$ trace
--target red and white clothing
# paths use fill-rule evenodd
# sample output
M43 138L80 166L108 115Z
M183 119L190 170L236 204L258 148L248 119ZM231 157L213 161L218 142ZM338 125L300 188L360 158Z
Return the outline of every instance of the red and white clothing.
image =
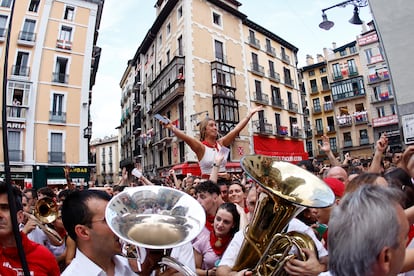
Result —
M21 233L22 242L26 259L31 276L51 276L60 275L60 270L54 255L45 247L32 241L27 238L26 234ZM23 271L18 252L17 247L0 247L0 275L5 276L12 276L23 275Z
M220 149L217 143L214 145L209 145L206 141L201 142L205 145L205 151L203 157L199 162L199 164L201 171L202 175L210 175L212 171L213 165L215 162L215 158ZM226 172L226 168L225 167L227 161L227 157L226 155L223 159L223 160L219 166L219 173Z

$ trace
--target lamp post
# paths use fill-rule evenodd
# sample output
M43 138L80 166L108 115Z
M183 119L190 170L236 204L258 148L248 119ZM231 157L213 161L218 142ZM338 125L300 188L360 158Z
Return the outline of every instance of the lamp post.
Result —
M334 22L333 21L329 21L325 12L326 11L333 8L338 7L344 7L350 4L354 5L354 11L353 16L349 21L350 23L358 25L362 25L363 21L359 18L359 10L358 8L367 6L369 1L365 0L349 0L334 5L324 9L322 9L322 17L323 21L319 24L319 27L325 30L329 30L330 29L334 26Z

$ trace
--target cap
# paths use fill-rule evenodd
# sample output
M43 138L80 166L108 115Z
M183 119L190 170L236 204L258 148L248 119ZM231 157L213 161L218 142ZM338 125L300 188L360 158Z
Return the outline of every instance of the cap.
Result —
M344 183L339 180L335 178L324 178L323 180L333 191L336 197L337 197L341 198L343 195L345 190L345 186Z

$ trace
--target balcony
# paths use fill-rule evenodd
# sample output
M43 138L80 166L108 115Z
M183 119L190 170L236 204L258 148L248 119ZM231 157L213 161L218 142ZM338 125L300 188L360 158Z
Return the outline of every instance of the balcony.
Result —
M375 84L382 81L389 80L390 78L389 73L388 71L385 71L381 72L377 72L374 74L368 76L367 79L368 84Z
M315 114L323 113L322 112L322 107L319 105L314 105L312 109L312 113Z
M250 36L249 35L248 40L249 45L257 49L260 49L260 40L256 39L254 36Z
M12 162L23 162L23 150L13 150L9 149L9 160Z
M340 115L342 116L337 116L337 122L340 128L341 127L347 127L352 126L352 116L350 115Z
M5 40L7 31L8 30L4 28L0 28L0 42L6 41Z
M18 44L28 46L34 46L35 44L36 38L36 34L32 32L20 31L18 37Z
M265 75L264 72L264 67L260 65L257 63L252 63L250 64L251 70L252 73L260 76L264 76Z
M357 97L365 96L365 89L363 88L359 88L361 89L356 89L352 91L349 91L338 94L332 95L334 101L346 100L349 99Z
M368 112L366 111L361 111L359 112L355 112L353 115L355 121L355 125L363 124L367 124L369 122L368 117Z
M298 113L298 106L297 104L292 102L288 102L288 111L289 111L293 112Z
M58 83L67 84L68 82L69 75L64 73L56 72L55 71L52 75L52 82Z
M311 86L311 94L315 94L319 92L318 87L316 86Z
M254 95L254 101L255 101L262 104L268 105L269 103L269 96L267 94L261 93L256 92Z
M324 107L324 111L327 112L332 111L333 109L333 102L331 101L327 101L329 102L325 102L323 105Z
M292 88L294 88L294 81L292 79L286 78L285 79L284 83L287 87L288 86Z
M387 101L392 100L394 99L393 95L390 95L389 91L383 91L379 94L381 95L371 95L371 103L375 103Z
M6 109L7 115L7 120L11 121L15 121L24 122L26 119L26 112L27 108L26 106L16 105L7 105Z
M285 136L288 135L288 127L286 126L276 126L276 134L279 135Z
M345 140L344 143L344 148L352 147L353 145L352 140Z
M349 68L348 76L350 77L357 76L358 74L358 70L355 68Z
M283 52L281 52L281 58L284 63L290 64L290 57L286 54Z
M275 48L270 46L271 45L267 45L266 48L266 53L271 56L273 57L277 57L276 56Z
M49 111L49 121L52 122L62 123L66 123L66 112Z
M269 69L268 74L269 79L270 79L276 82L280 83L280 74L274 71L275 70L270 70Z
M311 128L308 128L305 132L306 138L311 138L313 136L313 132Z
M325 91L329 91L330 89L330 85L327 83L322 83L322 92Z
M363 138L360 138L360 146L367 145L369 145L369 138L367 137Z
M266 121L263 121L257 120L252 122L253 124L256 128L256 132L261 133L259 134L272 135L273 133L273 125L269 123L266 123Z
M28 77L30 72L30 67L26 66L17 65L13 65L12 68L12 75L17 76Z
M321 128L316 128L316 136L322 136L324 134L324 130Z
M304 137L302 135L302 129L301 129L297 127L292 127L291 132L291 137L296 138L300 138Z
M280 98L273 98L271 104L274 107L282 109L284 108L284 100Z
M48 152L48 162L51 163L65 163L65 152Z
M56 49L57 48L65 50L71 50L72 48L72 42L67 40L65 40L57 39L56 45Z
M335 126L333 125L328 125L327 128L327 133L332 133L336 132Z
M334 81L341 80L343 79L343 75L341 74L335 74L334 73L333 78Z

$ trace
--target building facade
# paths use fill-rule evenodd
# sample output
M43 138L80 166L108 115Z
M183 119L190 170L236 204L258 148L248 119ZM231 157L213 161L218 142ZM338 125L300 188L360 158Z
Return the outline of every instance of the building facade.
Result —
M122 96L121 137L121 165L132 167L135 162L141 163L146 174L162 176L172 167L180 174L199 172L196 156L186 144L160 125L152 116L157 113L167 116L176 126L191 136L199 137L198 123L206 117L215 118L221 135L226 135L255 105L263 105L264 109L255 116L231 146L228 171L240 171L239 160L246 154L258 153L280 156L283 160L296 161L307 158L304 148L303 115L297 68L297 48L271 32L251 21L237 9L242 4L233 0L211 1L191 0L179 1L175 0L163 1L156 1L156 19L128 65L121 82Z
M397 109L394 101L395 97L390 79L390 75L387 63L385 59L383 50L380 46L377 33L373 24L370 24L370 30L360 35L357 40L360 54L361 65L365 75L367 98L369 102L370 126L372 127L374 139L378 140L383 133L387 134L390 149L391 152L403 150L402 148Z
M63 168L70 165L70 175L74 182L85 183L89 181L90 164L89 147L89 140L91 136L91 122L89 109L92 96L91 92L99 62L100 48L96 46L99 24L104 0L75 0L52 1L26 0L28 1L15 1L13 10L13 1L1 1L0 11L1 37L0 41L1 61L4 62L7 54L8 61L7 88L7 129L1 129L7 132L9 156L13 181L23 186L24 182L28 185L37 188L48 185L66 184ZM10 44L8 55L6 51L6 41L9 32ZM4 159L0 156L0 170L4 173ZM8 29L12 12L14 12L12 28Z
M118 183L119 177L119 149L118 136L114 136L110 137L106 137L102 139L96 139L91 142L91 150L95 156L96 164L95 176L96 182L93 184L100 186L106 184L114 184Z
M305 111L309 116L310 119L305 122L306 144L306 149L310 157L316 158L321 161L327 157L325 153L320 151L317 144L322 144L322 139L320 138L324 135L328 137L332 152L336 155L338 155L338 150L337 127L330 86L330 77L328 73L326 58L318 53L316 63L311 55L307 55L307 65L300 69L307 98L307 105Z

